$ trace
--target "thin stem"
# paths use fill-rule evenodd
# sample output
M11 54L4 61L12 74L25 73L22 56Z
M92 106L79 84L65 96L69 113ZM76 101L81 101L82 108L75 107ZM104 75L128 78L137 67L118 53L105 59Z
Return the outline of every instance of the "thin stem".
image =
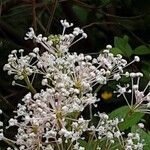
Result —
M16 142L5 137L3 139L4 143L5 142L9 145L13 147L15 149L16 148L15 143Z
M70 47L79 41L84 38L83 36L81 37L75 41L70 45L68 46Z
M136 105L135 105L133 109L134 109L134 110L138 108L144 100L143 99Z
M9 107L10 108L13 110L16 108L4 97L0 95L0 103L2 100L3 104L6 103ZM7 98L8 98L8 97L7 96Z
M150 84L150 81L149 81L146 86L144 90L142 91L145 92L146 91Z
M125 99L128 106L132 111L132 108L129 103L124 93L122 94L124 98Z
M108 148L108 140L107 138L105 145L105 149L107 150Z
M74 142L70 142L70 143L67 149L68 150L72 147L72 143Z
M89 107L90 113L90 119L92 120L93 117L92 112L92 105L91 103Z
M140 77L138 77L137 80L137 85L139 85L140 81Z
M131 78L132 91L130 92L132 93L131 98L131 106L133 106L133 95L134 97L133 92L134 92L133 88L134 82L133 83L133 78Z
M35 78L36 73L34 73L31 81L31 83L32 85Z
M41 22L37 17L36 20L40 28L45 32L46 32L46 30L42 23Z
M121 134L119 139L118 137L118 139L122 147L123 146L124 148L124 140ZM116 127L119 132L120 130L118 126L117 125Z
M93 141L95 134L94 130L89 138L88 143L89 147L90 146L92 141Z
M27 75L25 73L24 78L24 79L26 83L29 90L34 94L36 94L37 93L33 86L32 85Z
M93 93L94 94L98 92L101 88L103 85L99 85L95 90Z
M23 88L27 88L28 90L28 87L15 82L14 85L19 86Z

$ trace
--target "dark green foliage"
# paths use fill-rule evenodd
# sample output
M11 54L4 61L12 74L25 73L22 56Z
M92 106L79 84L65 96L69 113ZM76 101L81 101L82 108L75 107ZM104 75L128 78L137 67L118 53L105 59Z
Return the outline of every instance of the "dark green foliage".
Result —
M130 57L132 54L132 49L128 42L129 40L128 36L124 36L123 38L117 37L114 38L114 46L120 50L123 56L128 57Z

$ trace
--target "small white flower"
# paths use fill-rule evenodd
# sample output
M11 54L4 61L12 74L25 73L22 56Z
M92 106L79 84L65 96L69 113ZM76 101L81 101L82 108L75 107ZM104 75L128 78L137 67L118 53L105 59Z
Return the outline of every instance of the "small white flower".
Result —
M2 132L0 132L0 141L3 140L4 136Z
M15 119L11 118L9 121L9 126L12 126L17 125L18 121Z
M144 128L144 124L142 123L140 123L138 124L139 128Z
M122 135L120 131L118 131L114 133L114 137L117 137L118 138Z
M143 73L139 72L135 74L137 75L135 76L139 77L143 77Z
M4 126L3 125L3 122L0 121L0 127Z
M113 139L113 134L111 132L107 132L106 136L109 140L112 139Z
M146 104L147 108L150 108L150 102L149 102Z
M43 87L44 86L48 84L48 80L47 79L43 79L42 82Z
M29 32L26 33L26 35L25 40L32 39L35 37L35 33L32 27L30 29L29 27Z
M139 85L136 84L131 87L135 90L138 90L139 86Z
M78 150L85 150L85 148L80 146Z
M107 45L106 48L108 49L112 49L112 46L111 45Z
M119 73L115 73L113 79L117 81L118 81L121 77Z
M122 87L119 85L117 85L118 89L117 91L114 91L114 93L120 93L116 96L119 97L121 95L126 93L130 93L132 91L126 89L130 86L127 84L126 86Z
M148 93L146 97L146 99L149 103L150 101L150 93Z
M7 150L14 150L12 148L8 147Z
M140 60L141 59L137 56L135 56L134 59L134 61L139 62Z

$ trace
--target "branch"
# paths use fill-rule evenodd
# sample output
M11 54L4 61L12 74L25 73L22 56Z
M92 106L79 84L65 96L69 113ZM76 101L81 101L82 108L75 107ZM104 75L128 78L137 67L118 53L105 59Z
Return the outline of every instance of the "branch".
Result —
M97 7L98 6L92 5L90 5L85 3L78 0L72 0L73 3L81 7L83 7L89 9L100 9L108 5L110 2L108 2L102 5ZM59 2L63 2L68 0L59 0Z
M134 33L130 30L124 25L120 24L122 23L116 22L95 22L91 23L82 27L82 29L84 29L97 25L101 25L105 24L110 25L117 25L122 27L126 30L139 42L145 45L149 48L150 48L150 46L146 43Z
M52 3L52 8L50 12L51 12L48 22L46 29L45 34L48 34L49 33L49 29L50 29L53 18L57 7L58 1L59 0L54 0L53 5Z
M105 16L114 18L123 19L138 19L144 17L146 14L145 13L137 16L132 16L128 17L124 16L126 17L122 16L119 16L110 14L103 11L100 9L108 5L109 4L111 3L109 2L107 2L107 3L97 7L98 6L93 5L89 5L85 3L78 0L72 0L73 3L81 7L83 7L89 9L95 9L93 10L97 11ZM63 2L68 0L59 0L59 2Z
M32 0L32 14L33 20L32 18L33 22L33 26L35 33L37 30L36 17L36 9L35 11L36 7L36 0Z
M7 38L15 43L15 44L28 48L29 51L29 48L33 48L33 45L29 42L25 41L22 35L18 34L14 28L5 22L1 20L0 21L0 36L4 38Z
M6 98L0 95L0 102L3 102L4 105L4 103L10 108L8 109L14 110L15 108Z
M145 13L137 16L129 16L131 17L121 16L113 15L105 12L99 9L99 11L98 9L99 13L103 14L104 16L109 17L120 19L131 19L131 20L135 19L139 19L145 16L146 14Z

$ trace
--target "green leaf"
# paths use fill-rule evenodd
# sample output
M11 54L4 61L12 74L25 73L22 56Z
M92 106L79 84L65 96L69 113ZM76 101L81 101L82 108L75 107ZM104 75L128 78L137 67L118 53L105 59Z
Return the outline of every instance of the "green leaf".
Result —
M135 112L131 111L128 107L129 106L123 106L115 110L111 113L109 115L111 119L115 118L116 117L120 119L121 119L123 118L124 120L125 121L119 124L119 128L123 131L131 127L139 122L144 115L143 113Z
M82 147L85 147L89 144L84 140L83 140L79 139L78 141Z
M138 47L134 50L134 54L139 55L145 55L150 54L150 48L149 48L144 45L142 45Z
M118 119L125 118L126 115L129 110L128 106L123 106L119 108L118 108L110 113L109 115L110 119L112 119L116 117L120 118Z
M130 112L132 113L128 112L127 116L124 118L124 122L121 123L119 127L120 127L121 130L125 130L131 127L139 122L144 115L143 113L137 112Z
M118 49L120 48L115 47L111 49L111 52L115 55L119 54L123 55L125 54L121 51L123 50Z
M97 142L95 140L88 142L87 142L83 140L79 140L80 145L86 148L86 150L95 150L97 145Z
M135 132L134 133L138 131L138 132L140 135L141 139L144 139L144 150L149 150L150 148L149 149L150 143L150 133L145 132L144 130L140 128L136 125L131 128L131 132Z
M123 39L127 44L129 40L129 37L126 35L124 35Z
M89 143L91 144L89 145L88 145L86 149L89 150L93 150L91 149L96 150L96 144L98 144L94 141L93 141Z
M134 54L143 55L150 54L150 48L149 48L144 45L142 45L138 47L134 50Z
M150 77L150 69L149 65L150 67L150 62L146 61L143 61L142 65L142 69L141 69L144 74L144 75L148 80Z
M148 80L150 77L150 70L149 72L150 69L146 70L148 69L141 69L144 74L144 75Z
M123 56L128 57L130 57L132 54L132 49L128 42L129 39L128 36L124 36L123 38L117 37L114 38L114 46L122 51Z

